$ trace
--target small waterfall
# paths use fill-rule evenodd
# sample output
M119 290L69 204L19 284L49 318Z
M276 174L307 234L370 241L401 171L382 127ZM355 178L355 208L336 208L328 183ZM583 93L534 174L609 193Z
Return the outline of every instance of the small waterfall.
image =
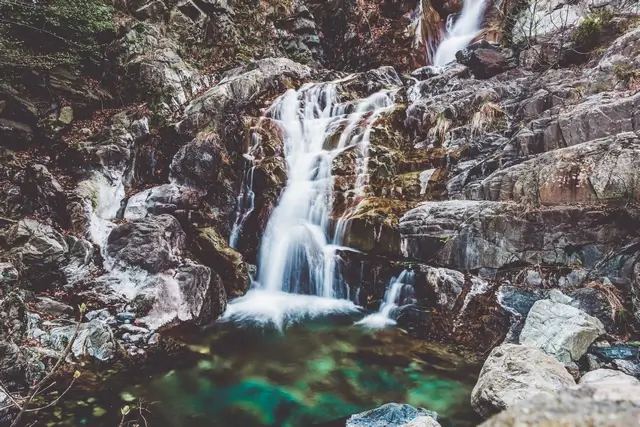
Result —
M253 191L253 181L255 166L250 166L244 175L241 189L236 202L237 208L234 223L230 234L229 245L232 249L237 249L238 241L241 232L245 222L253 211L255 207L255 195Z
M354 199L365 196L368 184L368 158L369 140L375 120L383 113L393 108L395 90L384 90L356 102L340 103L337 85L340 81L304 85L297 91L291 89L277 99L270 109L271 119L281 127L284 137L284 152L287 165L288 179L280 199L269 220L262 241L259 255L257 280L252 291L231 303L224 317L263 323L270 321L280 326L303 312L317 312L317 307L334 307L339 311L344 310L347 302L353 310L355 305L343 300L349 298L348 289L339 277L336 267L336 251L340 249L345 228L342 220L333 228L331 219L333 182L332 165L336 156L346 149L358 149ZM334 302L313 302L308 296L321 297ZM278 306L264 307L269 299Z
M367 327L377 329L395 325L394 313L395 309L412 301L414 294L413 283L414 285L414 272L410 270L404 270L398 277L391 280L389 284L378 312L370 315L356 323Z
M485 9L485 0L463 0L463 6L462 11L458 18L454 20L449 16L446 25L446 34L445 38L439 45L434 57L433 65L438 66L443 66L454 60L456 52L466 47L480 32Z

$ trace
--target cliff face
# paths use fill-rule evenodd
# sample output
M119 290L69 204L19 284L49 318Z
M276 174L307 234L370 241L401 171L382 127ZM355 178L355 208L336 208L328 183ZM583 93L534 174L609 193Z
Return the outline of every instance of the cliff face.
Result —
M244 295L251 282L263 233L288 179L283 130L268 114L276 97L310 82L332 82L344 111L382 90L392 94L394 103L369 122L366 179L359 175L363 155L353 147L340 152L331 162L331 227L347 223L343 245L358 250L341 252L336 267L362 306L380 299L391 277L406 267L415 271L417 305L402 309L397 322L417 336L465 345L484 353L504 341L517 341L531 306L557 287L572 298L572 306L599 320L611 337L627 338L636 334L640 313L638 209L640 153L640 34L636 4L494 2L487 5L477 42L456 54L456 62L440 69L427 67L444 37L445 22L461 10L461 1L221 0L111 2L55 0L36 4L0 3L0 106L0 355L16 362L0 368L0 380L14 390L25 390L64 347L80 302L88 307L83 346L73 356L114 360L120 347L134 356L157 347L156 330L177 325L201 326L212 322L225 310L227 297ZM344 127L327 139L327 149L334 148ZM137 331L122 325L129 318L138 319Z

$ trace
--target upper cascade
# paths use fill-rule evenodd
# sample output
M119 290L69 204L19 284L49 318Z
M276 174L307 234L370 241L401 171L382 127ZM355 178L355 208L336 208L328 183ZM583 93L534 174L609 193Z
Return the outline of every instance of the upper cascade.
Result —
M461 13L453 22L451 14L447 21L445 38L438 47L434 56L433 65L438 66L443 66L454 60L456 52L468 46L471 42L480 32L486 5L484 0L463 0L463 7Z

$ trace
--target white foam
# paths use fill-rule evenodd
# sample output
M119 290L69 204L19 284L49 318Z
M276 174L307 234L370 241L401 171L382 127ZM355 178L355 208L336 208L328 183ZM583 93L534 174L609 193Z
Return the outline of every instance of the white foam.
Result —
M323 297L257 289L252 289L244 296L231 301L220 321L231 321L241 325L247 325L264 327L271 326L281 330L292 324L316 318L339 314L347 314L359 312L360 308L350 301Z

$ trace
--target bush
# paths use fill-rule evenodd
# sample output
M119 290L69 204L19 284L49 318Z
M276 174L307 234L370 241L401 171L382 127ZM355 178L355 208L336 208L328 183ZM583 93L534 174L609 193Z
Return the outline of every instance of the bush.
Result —
M598 43L604 29L604 26L612 20L614 15L609 9L601 8L592 12L581 21L572 35L571 40L575 45L578 50L585 52L594 48Z
M87 61L98 62L102 57L102 47L106 34L113 34L116 28L113 15L113 9L99 0L43 0L37 3L18 0L1 0L0 5L0 66L24 67L44 69L63 64L79 66Z

